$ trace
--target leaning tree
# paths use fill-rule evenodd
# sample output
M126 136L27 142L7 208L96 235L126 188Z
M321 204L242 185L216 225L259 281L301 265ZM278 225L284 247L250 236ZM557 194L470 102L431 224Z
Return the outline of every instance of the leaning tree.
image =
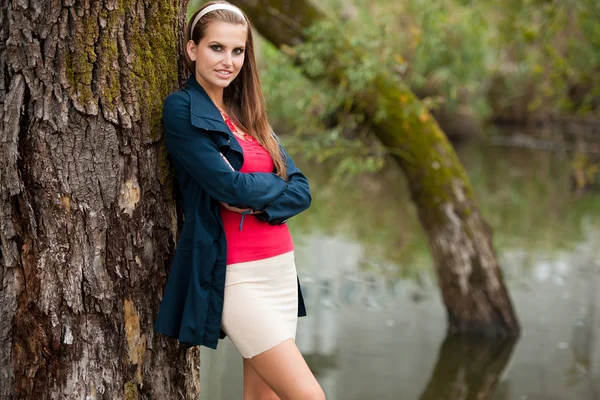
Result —
M174 203L171 172L162 140L161 105L166 94L177 88L183 67L179 62L187 2L183 0L79 0L0 0L0 298L0 399L143 398L166 399L199 397L199 349L182 350L175 341L153 333L153 324L170 265L179 220Z

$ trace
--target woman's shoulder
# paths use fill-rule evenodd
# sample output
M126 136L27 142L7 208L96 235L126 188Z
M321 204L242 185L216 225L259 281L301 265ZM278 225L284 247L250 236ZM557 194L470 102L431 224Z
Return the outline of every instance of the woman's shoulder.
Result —
M214 128L214 123L206 122L208 117L206 117L205 107L197 102L194 102L187 90L183 89L170 93L165 99L163 103L162 116L167 131L170 127L179 129L183 127L187 129L192 127L199 128L205 131L210 130Z
M188 93L184 90L179 90L169 94L165 99L163 103L163 107L162 111L163 119L172 120L181 120L190 121L190 106L191 102Z
M189 117L191 112L196 116L204 118L214 119L216 118L220 119L217 109L213 106L214 110L212 110L209 104L205 101L199 101L196 95L193 99L191 98L195 95L186 89L182 89L171 93L166 97L163 103L163 115L167 116L176 114L182 116L186 115Z
M189 111L189 103L190 105L189 95L183 90L177 90L177 91L170 93L165 99L163 103L163 109L171 110L172 111L179 110L186 107Z
M190 102L188 94L183 90L179 90L169 94L165 99L163 103L162 113L162 117L167 133L172 129L186 127L190 124Z

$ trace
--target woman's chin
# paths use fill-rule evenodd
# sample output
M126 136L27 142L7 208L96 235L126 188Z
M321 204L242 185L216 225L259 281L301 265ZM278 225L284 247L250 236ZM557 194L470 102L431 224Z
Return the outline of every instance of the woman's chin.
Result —
M231 84L232 80L228 79L215 79L212 83L213 85L218 87L225 88L229 86Z

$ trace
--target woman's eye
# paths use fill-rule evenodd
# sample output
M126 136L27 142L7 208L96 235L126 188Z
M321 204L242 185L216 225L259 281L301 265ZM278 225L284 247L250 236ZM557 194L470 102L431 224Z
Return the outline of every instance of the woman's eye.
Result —
M245 51L242 49L235 49L234 52L236 55L239 55L243 53Z
M213 45L212 44L211 49L215 51L219 51L221 50L221 46L217 45Z

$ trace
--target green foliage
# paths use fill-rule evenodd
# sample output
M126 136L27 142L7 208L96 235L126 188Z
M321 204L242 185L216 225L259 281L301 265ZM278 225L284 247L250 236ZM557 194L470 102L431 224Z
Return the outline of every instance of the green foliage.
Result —
M294 152L319 163L331 161L336 179L346 180L355 175L380 169L384 163L385 152L380 144L370 136L360 116L351 113L352 101L358 90L369 82L368 72L362 76L356 63L350 69L363 84L350 86L345 84L325 89L321 86L317 86L308 81L299 69L292 65L290 59L269 44L261 43L262 53L260 71L270 119L278 134L283 136L284 143ZM298 47L300 56L307 58L306 73L312 75L322 74L329 67L324 61L333 49L333 42L318 40L313 43L326 43L322 46ZM327 26L319 26L310 34L317 35L325 34Z
M376 74L384 71L397 78L423 99L428 108L442 107L452 114L460 107L466 107L481 119L486 119L512 107L520 108L525 115L552 115L568 113L584 114L594 112L600 93L600 6L596 0L568 2L529 0L510 0L492 3L451 0L430 1L426 0L378 1L355 0L351 3L340 0L325 0L319 3L330 16L329 21L312 27L308 33L309 42L293 50L303 64L303 72L310 77L320 77L342 65L346 66L340 88L319 88L319 101L327 103L327 111L350 108L351 96L360 95L361 89L371 84ZM268 51L263 55L269 70L264 72L284 78L295 68L291 63L272 62L276 52ZM315 92L304 78L296 78L286 88L297 85L306 90L306 96L295 100L300 104L314 104ZM348 43L361 51L348 50ZM285 68L277 73L275 68ZM331 54L336 55L334 64Z
M584 115L597 111L594 104L600 96L600 6L596 0L582 0L569 2L528 0L509 0L496 7L495 14L499 16L497 24L498 38L497 48L502 51L496 72L502 75L510 92L502 93L507 105L516 104L509 99L527 99L526 106L530 114L542 115L571 113Z
M421 0L407 0L400 3L394 1L372 2L357 2L358 15L341 25L336 18L345 2L328 1L332 17L329 22L315 26L308 32L309 42L299 47L297 51L309 76L317 76L342 65L346 66L346 78L354 90L353 95L360 95L360 90L373 82L377 74L385 73L387 78L396 78L397 84L406 84L432 108L442 104L451 111L456 110L461 104L474 108L479 116L486 117L489 113L485 97L486 81L490 64L496 63L489 50L493 36L484 11L471 5L462 5L450 0L434 2ZM336 53L337 65L332 65L329 54ZM348 50L349 45L360 51Z

